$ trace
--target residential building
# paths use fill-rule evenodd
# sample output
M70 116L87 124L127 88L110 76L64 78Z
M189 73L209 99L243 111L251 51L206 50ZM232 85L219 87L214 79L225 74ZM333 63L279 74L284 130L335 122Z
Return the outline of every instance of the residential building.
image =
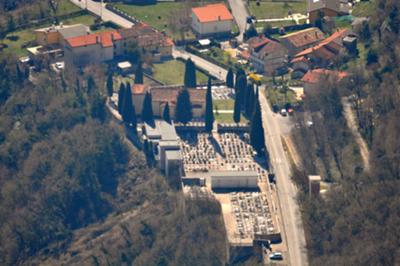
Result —
M348 13L348 9L346 5L342 5L340 0L308 0L308 10L310 23L315 23L315 22L318 18L322 18L326 16L329 17L333 17Z
M67 39L64 47L65 59L66 64L74 64L78 66L81 66L89 64L96 64L114 59L114 56L122 52L122 37L118 31L108 31L106 32L96 33L84 35Z
M58 45L63 46L66 39L85 35L90 32L90 28L82 24L66 25L61 23L58 25L54 25L47 27L35 30L34 32L36 36L36 41L40 46Z
M146 92L150 92L152 96L152 104L153 112L154 116L158 117L162 117L163 112L167 101L170 109L170 115L173 119L175 116L175 108L178 94L184 88L181 86L166 86L150 87L146 85L140 84L136 84L131 87L132 97L132 101L135 108L137 115L142 111L143 103ZM200 118L204 117L205 111L205 105L206 89L188 89L192 106L192 112L194 118Z
M233 17L228 9L225 4L221 3L215 4L209 4L204 6L192 8L191 19L192 17L192 28L195 33L199 36L222 35L227 35L231 34L233 21Z
M348 73L346 72L335 71L326 69L319 68L319 69L310 70L303 76L302 81L304 85L304 92L305 94L314 92L316 90L321 88L321 86L326 86L327 83L332 82L336 83L341 81L347 77L348 77Z
M325 37L322 31L315 27L310 28L299 31L282 36L278 40L287 48L289 56L293 56L304 50L313 46L323 40Z
M294 71L300 71L304 73L305 73L311 69L311 63L308 58L304 57L306 56L300 56L302 57L297 57L292 60L291 62L291 66Z
M120 29L119 32L122 37L123 41L123 53L126 53L129 46L134 45L138 46L145 51L151 54L153 62L161 61L172 57L172 53L173 43L171 39L166 36L162 33L147 25L143 23L138 23L130 28L124 29Z
M328 66L333 61L335 57L337 57L344 48L343 39L351 33L348 29L340 29L335 32L330 36L316 45L301 52L295 55L295 59L292 60L292 64L293 63L298 61L296 59L304 57L308 59L309 63L313 66L324 67Z
M267 38L262 35L251 38L247 42L249 49L250 54L249 59L250 64L255 68L258 73L262 73L268 75L274 75L278 69L282 68L286 66L288 61L288 51L283 45L276 41Z

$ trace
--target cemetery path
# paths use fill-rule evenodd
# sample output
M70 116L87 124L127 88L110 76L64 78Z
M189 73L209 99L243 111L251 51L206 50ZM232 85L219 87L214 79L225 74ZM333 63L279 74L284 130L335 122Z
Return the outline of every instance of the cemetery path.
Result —
M286 156L281 140L282 132L277 114L273 113L263 93L259 93L259 99L262 111L262 117L265 134L266 147L268 148L271 160L271 164L277 180L277 189L279 198L279 202L283 221L284 231L283 236L286 242L289 253L289 265L295 265L297 266L308 265L308 261L307 254L305 237L300 210L297 201L297 189L291 179L291 173L289 160Z

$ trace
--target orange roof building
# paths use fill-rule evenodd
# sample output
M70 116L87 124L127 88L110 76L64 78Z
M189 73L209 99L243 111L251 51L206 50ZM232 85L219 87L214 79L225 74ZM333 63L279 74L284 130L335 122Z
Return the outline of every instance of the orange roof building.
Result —
M336 82L340 82L341 81L349 75L347 72L340 71L336 71L325 69L320 68L318 69L310 70L303 76L302 81L303 82L305 87L304 86L305 91L315 88L324 84L328 81Z
M84 35L70 38L66 40L69 46L73 48L85 46L95 45L98 44L102 46L103 47L109 47L113 46L114 42L122 40L122 36L120 35L118 31L107 31L109 32L105 32L90 34Z
M209 4L204 6L192 8L192 12L191 16L192 20L192 27L195 32L200 36L213 35L230 34L232 30L233 17L229 10L224 3L219 3L215 4Z
M340 29L327 38L316 45L303 51L299 53L294 56L295 58L290 62L294 63L297 58L306 57L316 64L321 65L326 65L330 63L339 53L343 47L343 40L349 33L349 29Z
M313 46L326 38L325 37L322 31L315 27L314 27L288 34L283 36L279 38L280 42L288 49L290 57L304 50Z

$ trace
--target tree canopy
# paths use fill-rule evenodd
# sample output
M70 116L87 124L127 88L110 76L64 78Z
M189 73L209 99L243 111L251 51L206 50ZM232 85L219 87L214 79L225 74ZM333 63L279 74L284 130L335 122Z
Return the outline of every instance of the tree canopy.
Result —
M190 96L188 89L184 88L179 93L177 97L177 101L175 109L175 117L177 122L182 122L180 123L186 124L191 120L193 116L192 111L192 107L191 103Z
M185 65L184 82L184 86L187 88L196 88L197 84L196 79L196 68L194 62L193 62L190 57L186 62Z
M205 126L206 132L211 133L211 132L213 128L214 119L213 108L212 96L211 85L211 78L209 78L208 81L206 97L206 101L205 120Z

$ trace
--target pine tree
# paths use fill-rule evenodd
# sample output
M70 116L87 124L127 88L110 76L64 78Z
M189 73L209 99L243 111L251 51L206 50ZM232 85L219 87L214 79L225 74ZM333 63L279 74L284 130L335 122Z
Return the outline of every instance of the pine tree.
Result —
M167 102L164 108L163 113L163 120L167 122L168 123L172 122L171 121L170 116L170 111L168 102Z
M235 87L238 81L241 76L245 76L246 78L246 72L245 72L241 67L237 68L235 80Z
M106 84L107 91L107 95L110 97L112 96L113 92L113 78L112 73L109 73Z
M253 117L251 121L250 138L250 143L258 155L262 155L262 151L264 150L265 146L264 131L262 121L260 104L257 97L255 104L255 111L253 115Z
M184 88L179 93L177 97L177 101L175 109L175 113L176 121L186 124L191 120L193 115L192 112L192 108L190 99L190 95L188 89Z
M184 84L185 88L195 88L197 83L196 82L196 70L194 62L189 58L186 62L185 67L184 80Z
M150 92L146 92L143 102L142 109L141 117L143 122L152 123L154 119L152 105L152 96Z
M214 121L213 106L212 98L211 83L211 78L209 78L208 81L207 91L206 96L206 100L205 119L205 126L206 132L211 133L213 126Z
M226 84L228 88L234 88L234 77L232 68L229 68L226 78Z
M118 111L122 116L122 110L124 102L125 87L124 83L121 83L120 86L118 94Z
M134 84L143 84L143 75L142 62L139 62L137 67L136 70L135 75Z

